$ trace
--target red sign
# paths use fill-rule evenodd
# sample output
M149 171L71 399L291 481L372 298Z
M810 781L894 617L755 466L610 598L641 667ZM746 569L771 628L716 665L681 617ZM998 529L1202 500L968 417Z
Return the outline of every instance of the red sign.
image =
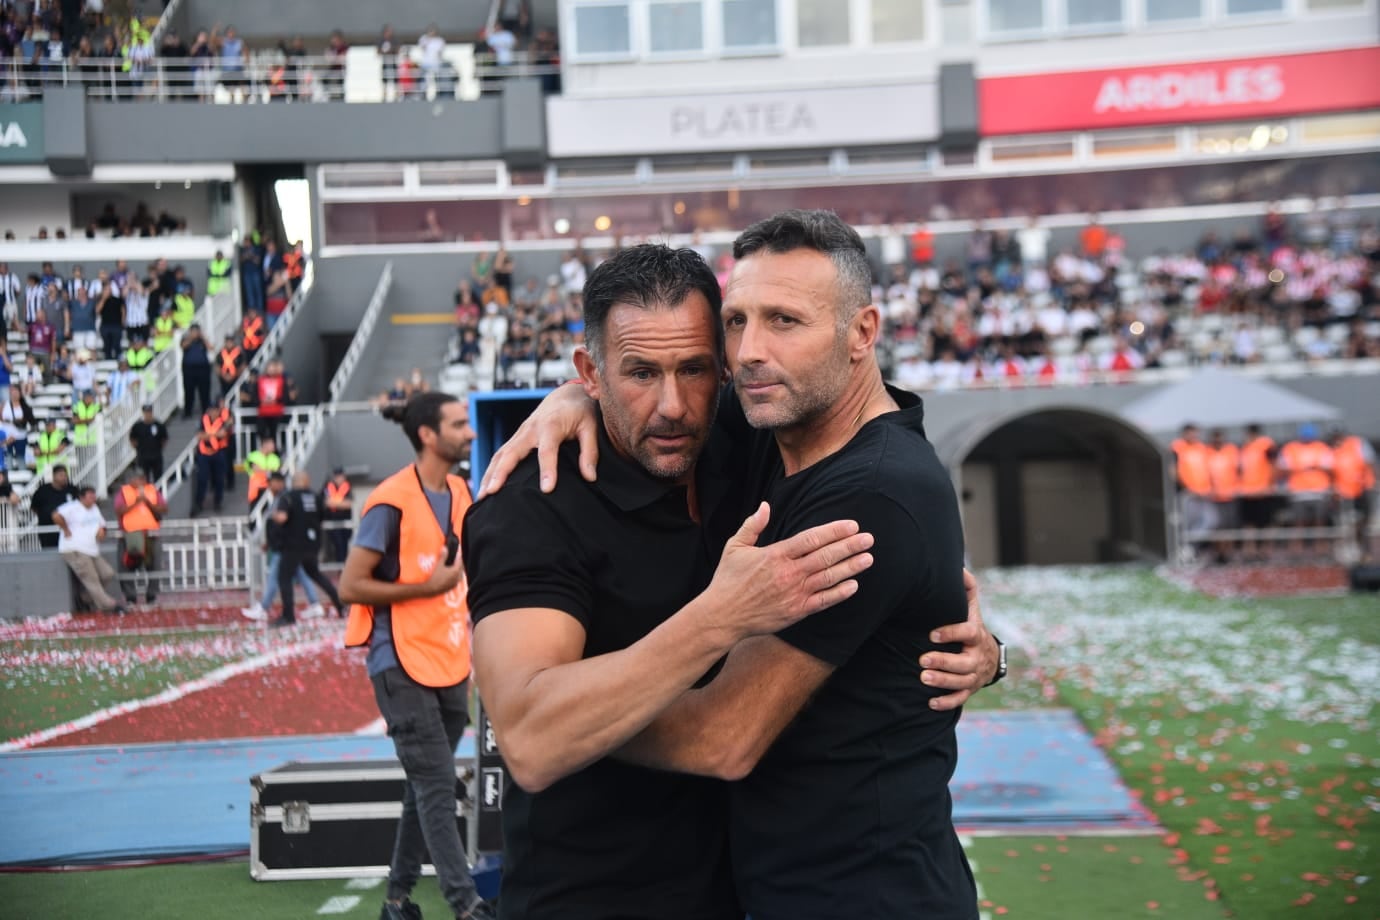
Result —
M1380 108L1380 46L1341 51L1116 69L988 78L979 80L980 131L985 136L1279 117L1326 112Z

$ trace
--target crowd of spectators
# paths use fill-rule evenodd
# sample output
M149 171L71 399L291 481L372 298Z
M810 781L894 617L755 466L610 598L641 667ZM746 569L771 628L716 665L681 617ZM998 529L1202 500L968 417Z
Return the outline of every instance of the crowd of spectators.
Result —
M310 42L302 36L286 37L271 47L250 47L232 24L219 24L186 37L168 28L155 47L149 20L116 21L91 4L76 24L64 23L59 4L48 0L5 0L0 7L0 60L5 76L0 85L0 101L22 101L40 96L45 83L80 80L99 94L119 99L159 92L211 102L220 91L234 101L320 101L344 98L346 60L351 44L338 29L323 42ZM421 98L430 92L454 95L460 77L447 53L447 39L434 24L409 45L398 40L391 26L384 26L373 44L379 55L385 84L396 98ZM494 26L464 40L473 47L476 63L503 72L522 61L535 65L549 92L559 90L559 51L554 32L534 29L526 0L510 6Z
M1119 233L1093 218L1080 234L1077 246L1055 251L1048 230L1036 221L1013 233L975 224L965 243L963 260L937 260L933 234L921 225L908 235L896 230L882 237L873 298L884 314L883 363L896 383L915 390L1117 379L1146 368L1380 357L1380 231L1348 212L1312 212L1293 222L1272 209L1255 233L1242 232L1225 241L1210 231L1190 250L1135 256ZM531 385L530 366L565 360L581 339L581 292L587 272L604 257L585 252L578 242L553 276L528 278L515 289L513 260L504 249L479 254L454 295L456 330L448 362L472 366L471 387ZM733 264L728 248L704 244L697 235L689 240L725 282Z
M165 209L160 210L157 216L153 215L146 202L139 202L132 213L127 217L120 215L114 203L107 203L97 217L88 222L83 235L88 240L130 238L146 238L188 235L187 219L172 214ZM51 234L47 226L40 226L30 242L63 241L76 237L75 233L70 235L65 227L55 227ZM4 240L10 243L17 240L15 232L11 229L4 232Z

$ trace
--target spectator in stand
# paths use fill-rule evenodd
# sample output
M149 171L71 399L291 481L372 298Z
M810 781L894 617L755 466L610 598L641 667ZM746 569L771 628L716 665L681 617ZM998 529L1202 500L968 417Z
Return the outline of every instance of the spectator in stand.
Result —
M0 390L8 388L13 378L15 370L13 359L8 350L8 338L0 329Z
M52 382L69 386L72 384L71 369L73 363L70 349L64 343L57 346L56 353L51 360L49 376Z
M203 411L209 410L211 403L211 371L210 348L204 338L199 324L193 322L183 337L181 343L181 367L183 386L183 418L190 418L194 415L196 402L199 397Z
M8 263L0 262L0 331L7 329L19 330L20 326L19 322L21 313L20 306L22 302L24 286L19 275L11 271ZM0 340L5 337L0 334Z
M481 37L492 52L495 64L499 67L506 68L514 65L517 37L501 19L495 26L493 30L486 35L481 32Z
M41 367L51 367L57 336L57 331L50 321L47 309L42 309L35 320L30 321L27 328L28 346L28 351Z
M141 389L139 376L130 369L127 356L122 356L118 360L116 369L106 378L106 400L109 405L119 405L127 399L133 399L137 391Z
M76 578L93 608L118 615L124 615L128 609L114 596L118 593L116 572L101 555L99 543L106 535L103 515L96 503L96 490L89 485L78 488L77 498L66 502L53 513L52 521L61 530L57 548L68 567Z
M515 263L510 253L504 248L500 248L496 253L492 266L492 275L493 285L504 292L504 302L511 305L513 298L513 275L515 268Z
M26 278L23 296L23 315L21 327L26 327L34 323L40 314L44 313L47 305L47 294L40 275L31 273Z
M10 507L17 506L20 502L20 498L19 494L15 492L6 471L0 468L0 503Z
M227 26L221 40L220 57L221 81L232 91L241 90L247 83L245 76L245 48L244 43L233 26Z
M72 386L76 392L90 391L94 394L96 387L96 369L91 360L91 354L85 347L77 350L74 364L70 367L70 377Z
M59 281L47 285L47 304L46 311L48 319L55 329L54 345L56 349L68 342L70 329L70 319L67 296L65 292L65 288Z
M386 92L389 87L395 87L398 81L397 64L398 47L391 25L385 24L382 29L376 47L382 63L382 73Z
M103 285L96 304L96 310L99 320L100 335L103 345L103 356L105 360L114 360L119 356L125 327L125 300L115 292L112 284L108 281Z
M112 291L119 295L123 294L125 305L125 335L129 341L139 338L148 341L151 323L150 298L142 282L132 274L127 274L124 283L120 284L112 277L110 281Z
M349 48L340 30L334 30L330 35L325 52L328 64L325 89L329 99L344 99L344 85L345 63Z
M1323 527L1327 522L1328 506L1333 486L1333 456L1331 448L1319 438L1317 426L1310 424L1300 425L1296 440L1286 443L1280 451L1278 464L1285 478L1286 490L1289 498L1294 527L1299 529ZM1298 554L1305 549L1301 537L1292 541L1291 551ZM1327 541L1310 541L1310 545L1320 549L1325 547Z
M137 573L144 573L147 578L145 589L145 603L152 606L157 600L158 584L155 572L159 571L157 533L160 529L160 522L167 512L166 500L156 486L149 482L144 471L136 466L128 475L125 483L114 496L114 509L120 524L121 534L118 550L121 569L126 574L121 583L126 604L134 605L138 602Z
M131 427L129 438L135 452L135 464L143 470L149 480L155 483L162 478L164 470L164 452L169 436L165 425L155 418L153 404L145 403L142 407L142 418Z
M215 63L217 53L210 34L202 29L196 35L188 54L192 75L192 84L200 101L205 102L212 101L217 74Z
M440 34L437 26L433 23L417 41L417 46L419 53L419 65L423 75L423 79L429 82L435 82L443 65L446 41Z
M1017 232L1016 241L1020 252L1021 264L1027 269L1033 266L1042 266L1047 262L1050 236L1050 229L1041 225L1038 217L1032 215L1026 227Z
M58 509L69 501L77 498L79 491L70 483L67 466L61 464L53 464L51 471L51 481L42 483L33 493L30 500L30 507L38 526L42 528L53 528L56 524L52 516ZM56 549L59 543L57 531L45 529L39 533L40 547L47 549ZM49 419L50 430L54 423Z
M7 389L8 398L4 405L0 407L0 424L6 425L10 430L18 432L20 436L6 445L11 467L18 468L25 466L28 442L28 432L35 430L39 425L31 407L23 395L21 387L12 383Z
M44 383L44 372L42 367L38 362L38 356L30 350L25 356L24 363L14 370L13 382L18 385L26 398L34 396Z
M287 269L283 268L275 272L266 290L266 303L267 329L271 330L284 312L291 297L291 286Z
M1350 515L1354 526L1353 534L1360 551L1362 564L1369 563L1371 556L1369 526L1372 509L1372 495L1376 486L1376 453L1369 442L1354 434L1347 434L1342 428L1334 428L1328 438L1332 456L1334 490L1343 516Z

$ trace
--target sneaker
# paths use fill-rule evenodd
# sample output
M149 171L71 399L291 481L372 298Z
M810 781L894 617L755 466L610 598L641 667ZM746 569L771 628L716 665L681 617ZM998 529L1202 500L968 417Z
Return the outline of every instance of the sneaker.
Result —
M408 899L404 899L400 905L385 900L379 916L379 920L422 920L422 913L419 907Z
M279 616L268 624L270 628L278 628L291 627L296 625L296 620L283 616Z
M325 612L322 604L316 603L308 606L301 615L303 619L315 619L325 617Z
M463 912L457 915L457 920L497 920L497 912L490 902L479 899Z
M268 616L267 612L260 605L256 604L248 608L242 608L240 612L245 618L256 621L261 621L266 620Z

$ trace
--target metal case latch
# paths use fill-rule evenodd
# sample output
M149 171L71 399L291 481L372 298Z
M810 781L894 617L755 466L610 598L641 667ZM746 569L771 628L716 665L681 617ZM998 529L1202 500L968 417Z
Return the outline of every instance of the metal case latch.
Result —
M289 801L283 803L282 830L284 834L305 834L310 832L311 824L309 803L304 801Z

